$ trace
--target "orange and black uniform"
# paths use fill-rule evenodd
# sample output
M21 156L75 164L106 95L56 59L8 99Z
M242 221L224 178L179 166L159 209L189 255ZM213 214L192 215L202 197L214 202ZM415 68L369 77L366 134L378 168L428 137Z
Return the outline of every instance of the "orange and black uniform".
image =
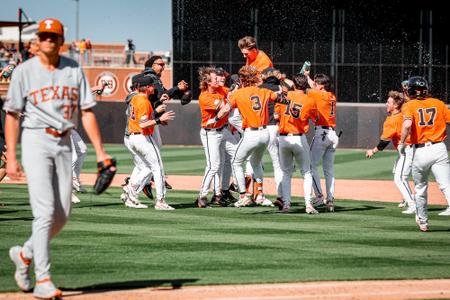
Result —
M127 133L130 134L137 134L139 133L147 136L153 134L154 127L141 128L139 125L141 123L152 119L153 109L145 94L139 93L132 98L129 104L128 114L128 118Z
M411 135L410 134L411 144L423 144L428 142L432 142L436 143L444 141L447 137L446 132L446 123L450 122L450 113L445 103L435 98L427 98L423 100L411 100L403 105L402 110L405 119L408 119L412 120Z
M279 124L279 131L280 135L287 134L303 134L309 132L309 119L314 120L317 118L317 112L315 104L314 99L303 93L298 91L289 91L286 98L291 102L288 104L282 104L278 103L276 106L276 112L280 115Z
M324 91L312 90L308 90L308 96L312 97L315 101L318 114L318 118L314 123L315 126L319 126L330 127L334 128L336 125L336 96L332 92Z
M248 66L252 66L256 68L259 72L261 72L270 67L273 67L273 64L271 60L264 51L260 50L258 50L258 53L255 59L251 61L250 61L248 57L247 56L246 65Z
M262 126L267 126L269 121L269 117L268 102L276 100L278 96L272 91L264 88L260 88L255 86L242 88L233 93L229 97L229 101L232 108L238 108L239 111L242 117L243 129L250 128L258 128Z

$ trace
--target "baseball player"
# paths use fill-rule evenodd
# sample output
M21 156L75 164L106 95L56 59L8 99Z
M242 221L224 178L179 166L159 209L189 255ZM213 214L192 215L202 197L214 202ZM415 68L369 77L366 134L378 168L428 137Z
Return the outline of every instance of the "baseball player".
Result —
M316 203L321 202L325 203L328 211L334 212L334 162L335 152L339 139L335 131L336 121L336 96L330 90L330 80L328 76L324 74L316 74L314 78L314 88L309 90L307 94L314 99L318 114L318 118L314 121L315 129L315 135L311 143L311 164L313 179L313 186L317 199ZM323 196L318 170L318 166L321 160L322 160L326 186L326 200Z
M55 286L51 279L50 266L50 240L60 232L69 217L71 205L72 175L71 162L72 152L70 138L70 131L77 119L76 115L81 108L81 121L94 147L98 161L109 159L102 145L96 117L91 109L96 103L91 95L88 83L82 70L75 61L58 54L64 42L63 26L59 20L48 18L39 22L38 33L39 54L18 66L14 73L3 109L7 112L5 129L7 149L7 174L13 179L21 178L21 169L16 157L16 147L19 130L19 114L24 114L22 125L22 163L27 177L30 200L33 215L32 236L21 246L15 246L10 249L9 255L16 267L15 280L21 290L28 291L33 287L29 273L32 259L34 260L36 280L34 288L34 296L41 298L60 297L62 293Z
M188 84L183 80L178 83L177 86L167 90L163 85L161 80L161 76L165 68L165 63L161 56L153 55L145 62L145 68L142 73L152 76L154 81L154 88L155 92L148 98L155 112L158 106L162 104L161 99L167 99L162 95L166 94L170 98L180 98L182 105L188 104L192 98L192 94L189 89ZM158 126L155 126L152 135L158 146L162 147L162 141ZM147 197L151 199L153 198L152 191L152 183L150 182L145 185L143 190ZM167 189L172 189L171 185L165 181L165 185Z
M154 86L155 82L152 76L145 74L139 74L134 80L137 92L131 99L128 104L127 113L127 128L126 135L128 138L125 142L127 147L134 157L140 157L133 160L138 164L143 163L144 165L138 168L141 172L133 172L128 184L123 187L124 192L121 196L122 201L128 206L127 203L132 202L135 208L146 208L147 206L139 202L138 196L144 185L143 183L148 182L151 173L154 175L156 190L156 196L155 209L160 210L173 210L174 208L167 204L165 200L165 195L166 191L165 184L164 169L160 153L159 148L152 136L153 130L156 125L169 122L174 119L175 113L171 111L165 112L158 118L147 98L154 92ZM165 103L159 106L165 109ZM169 98L165 98L161 101L163 102Z
M208 120L215 118L217 112L224 104L226 94L221 93L222 89L218 81L215 68L211 67L201 67L199 71L200 90L199 103L202 119L200 134L201 140L204 148L207 164L200 191L199 196L196 202L199 208L204 208L208 207L207 196L211 183L213 183L214 189L213 203L217 202L222 206L227 206L228 202L223 201L220 191L219 173L221 162L221 148L223 137L223 131L228 124L228 120L226 115L217 122L207 125Z
M216 123L228 113L233 108L237 108L242 116L242 126L244 134L239 143L232 163L234 175L238 183L240 195L238 200L235 204L236 207L246 206L254 202L246 196L245 180L243 166L247 158L251 155L250 162L254 172L256 196L255 201L256 204L266 206L273 206L272 202L265 198L263 191L263 172L261 162L264 152L269 142L269 133L267 129L268 119L268 102L277 100L279 95L267 89L257 87L261 82L261 74L256 68L249 66L244 66L239 71L239 77L242 87L228 96L229 103L226 103L214 119L208 120L207 125Z
M273 203L282 203L282 182L283 172L280 163L279 148L278 135L279 129L278 122L280 121L275 119L274 116L275 102L268 102L269 116L269 122L267 127L269 132L269 143L267 149L270 155L272 162L274 173L275 185L276 183L277 200ZM282 75L280 71L273 68L269 67L262 72L262 76L263 84L259 86L262 88L266 88L275 92L279 92L282 88L281 85L283 80Z
M251 66L257 69L261 73L266 69L274 66L271 60L264 51L258 49L255 37L245 36L238 41L238 46L241 52L246 60L246 66Z
M310 149L306 138L306 134L309 130L309 120L315 120L317 116L314 100L306 95L306 90L308 85L306 76L297 74L294 78L295 91L289 91L286 98L291 102L288 104L277 104L276 110L280 120L279 129L279 147L281 165L283 172L282 181L283 203L282 212L287 213L291 206L291 180L294 168L294 160L301 169L301 173L304 178L304 183L303 185L306 211L309 214L318 214L311 202L312 184L312 180L310 156Z
M388 98L386 104L386 108L389 115L386 119L383 126L383 131L378 145L372 149L367 150L366 157L370 158L379 151L383 151L386 146L392 141L393 145L397 149L401 134L403 119L403 114L401 113L401 109L404 102L404 98L402 94L396 91L390 91L388 94ZM394 182L402 195L403 200L398 206L403 207L403 203L407 204L408 208L401 213L407 214L415 214L416 210L414 198L408 180L412 166L413 150L408 139L406 143L405 155L399 155L396 160L393 168L394 178Z
M446 138L446 123L450 123L450 112L444 102L431 97L428 93L429 90L427 81L423 77L415 76L409 79L407 92L408 96L411 100L404 104L402 110L404 117L402 132L398 150L401 155L405 155L406 151L406 140L409 135L413 149L413 157L412 174L415 185L416 192L415 197L417 209L416 221L421 231L428 231L427 197L428 181L428 177L431 171L435 178L448 203L449 207L438 215L444 216L450 216L450 164L447 149L444 141Z
M75 192L83 193L87 192L85 188L81 185L80 179L80 175L84 162L84 160L87 154L87 146L77 131L73 127L70 136L72 148L72 173L73 171L72 184L73 190L71 199L72 203L79 203L80 199L76 196ZM97 94L101 95L107 83L105 81L100 88L100 86L92 86L91 90L92 95Z
M227 203L233 203L238 200L230 194L230 182L232 171L231 161L234 155L239 140L234 134L233 136L233 131L237 131L231 125L227 124L224 128L222 132L222 142L220 146L220 161L221 161L219 173L216 176L215 180L219 181L219 174L220 174L221 195L221 199L219 202L216 196L212 199L215 200L214 204ZM216 76L219 87L219 93L223 94L225 98L228 96L229 90L225 85L226 80L229 75L223 68L216 68Z

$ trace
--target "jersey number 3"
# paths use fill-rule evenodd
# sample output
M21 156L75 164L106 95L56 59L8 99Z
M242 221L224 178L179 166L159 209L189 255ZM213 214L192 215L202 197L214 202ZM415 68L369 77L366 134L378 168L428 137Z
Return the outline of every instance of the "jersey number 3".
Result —
M433 126L434 124L435 119L437 110L436 110L435 106L430 108L423 109L423 108L418 109L419 117L420 119L418 125L419 126L423 127L424 126ZM428 120L425 120L426 116L428 117Z
M258 111L261 110L262 107L261 102L259 96L251 96L250 99L252 103L252 108L254 111Z

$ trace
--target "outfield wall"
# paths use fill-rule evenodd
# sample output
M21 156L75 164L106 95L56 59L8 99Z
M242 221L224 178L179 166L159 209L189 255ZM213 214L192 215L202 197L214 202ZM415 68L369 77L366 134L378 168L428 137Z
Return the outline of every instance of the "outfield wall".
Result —
M381 129L386 115L385 104L338 103L337 108L337 132L343 131L341 138L339 147L344 148L367 148L375 146L378 143ZM194 101L184 107L177 100L173 100L169 105L169 109L176 113L176 118L167 126L161 126L161 133L164 144L171 145L201 145L199 134L200 124L200 113L197 101ZM100 126L104 142L109 143L122 143L126 119L124 113L126 105L122 102L99 102L95 110ZM446 145L450 148L449 138ZM393 149L391 144L388 148Z

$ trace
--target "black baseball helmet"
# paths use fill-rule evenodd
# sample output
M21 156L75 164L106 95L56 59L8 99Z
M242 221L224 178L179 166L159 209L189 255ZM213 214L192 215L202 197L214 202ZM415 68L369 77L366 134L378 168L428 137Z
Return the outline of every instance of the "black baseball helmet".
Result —
M416 98L425 96L428 92L429 88L428 83L425 78L424 78L420 76L414 76L408 79L408 87L407 92L408 90L408 96L411 98Z

